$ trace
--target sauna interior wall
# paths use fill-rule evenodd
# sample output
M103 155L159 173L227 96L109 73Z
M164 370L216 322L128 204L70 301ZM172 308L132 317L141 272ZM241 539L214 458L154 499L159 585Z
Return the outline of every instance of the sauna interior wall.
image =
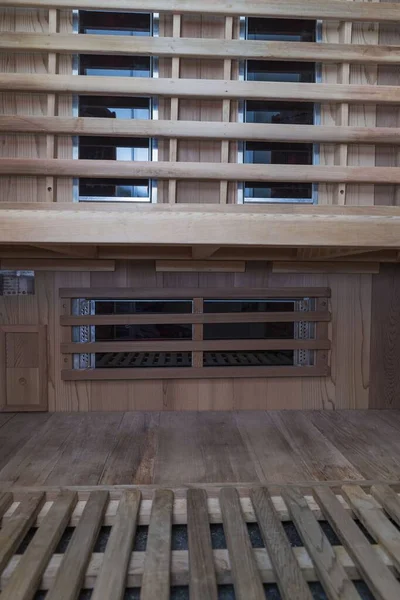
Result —
M0 324L46 324L48 340L48 382L49 410L195 410L304 408L317 409L385 407L400 407L393 385L384 385L387 366L395 372L392 349L383 352L387 338L385 327L393 330L393 319L380 320L377 334L382 293L391 302L395 293L396 267L384 267L380 275L284 275L272 274L267 263L248 263L245 274L157 273L152 261L135 262L119 261L115 273L57 273L36 272L36 296L16 298L0 297ZM95 382L63 382L60 377L61 367L58 289L68 287L222 287L241 287L328 286L332 289L330 334L332 341L331 376L326 378L296 378ZM41 201L72 202L72 180L64 178L54 181L50 178L0 177L0 199L15 202L34 202ZM325 204L341 202L351 205L396 205L400 203L399 189L395 186L350 185L346 188L322 184L319 189L319 202ZM350 125L399 126L399 108L365 106L324 106L322 110L322 124L341 124L347 118ZM400 34L395 25L355 24L350 27L331 22L323 25L323 40L338 42L345 34L353 43L400 44ZM322 81L349 83L398 84L400 76L393 67L322 66ZM46 158L53 142L42 135L1 136L0 152L3 157ZM53 101L50 95L2 92L0 96L0 113L50 115ZM49 11L2 9L0 13L0 31L49 32ZM348 147L348 165L399 165L399 150L393 147L379 148L358 145ZM48 54L0 55L0 71L46 73L51 65ZM183 16L181 35L187 37L224 37L224 19L204 16ZM220 184L213 182L177 182L177 202L218 202ZM220 161L221 142L182 141L178 147L178 160ZM222 120L222 101L180 101L179 114L181 119ZM181 59L180 76L210 79L223 77L223 62ZM321 164L340 164L344 151L325 144L321 148ZM72 155L71 139L59 136L55 141L55 156L69 159ZM56 115L72 115L72 98L60 95L56 100ZM71 12L59 11L59 32L72 31ZM57 73L71 73L71 56L58 56ZM172 20L165 16L160 23L160 35L171 35ZM160 63L160 76L170 76L171 60ZM168 201L168 185L160 184L159 201ZM170 104L166 100L160 107L160 117L168 118ZM160 146L160 159L168 158L168 148ZM229 189L229 202L235 202L234 189ZM236 148L231 144L231 161L235 155ZM232 69L232 77L238 76L235 63ZM376 310L371 325L371 306ZM239 30L235 22L234 36ZM236 113L232 103L232 119Z

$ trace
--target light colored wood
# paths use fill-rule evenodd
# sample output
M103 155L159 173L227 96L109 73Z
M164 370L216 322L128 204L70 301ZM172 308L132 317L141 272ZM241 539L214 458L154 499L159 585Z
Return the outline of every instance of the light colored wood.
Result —
M392 600L400 594L400 585L394 576L381 560L377 559L371 545L349 515L344 511L337 499L331 491L327 489L314 488L313 494L334 530L356 564L368 586L374 595L380 600Z
M57 258L51 259L10 259L0 259L0 268L8 270L24 270L47 271L115 271L115 262L111 260L98 260L76 259Z
M170 596L170 561L172 517L174 495L171 490L159 489L155 491L152 503L152 511L151 515L146 548L146 555L140 595L141 600L153 600L156 598L160 600L169 600Z
M282 525L276 514L271 498L266 488L260 488L252 491L251 498L264 542L275 571L279 589L283 600L289 600L295 597L299 600L311 600L312 596L309 588L302 574Z
M48 563L67 525L78 498L76 493L71 491L63 491L55 502L20 560L18 566L9 579L1 594L5 600L27 600L32 598L45 570Z
M380 7L360 2L355 2L349 5L346 1L334 0L307 0L306 6L299 0L292 0L288 3L283 4L278 0L269 0L268 5L263 2L257 1L250 5L245 0L223 1L217 4L211 0L204 0L201 6L202 12L215 15L243 15L259 17L313 19L358 21L397 22L400 18L400 11L398 5L394 3L385 3ZM85 8L90 9L101 10L108 9L117 10L159 12L171 12L185 14L199 14L199 4L194 0L100 0L86 0ZM19 7L32 8L36 7L51 8L80 8L79 0L2 0L4 7Z
M394 521L399 525L400 523L400 504L398 494L392 490L389 486L382 484L378 484L371 487L371 493L373 497L379 502Z
M58 11L50 8L48 17L49 21L48 29L50 34L57 38L58 20ZM54 178L52 177L46 177L46 200L52 202L56 200L56 194ZM51 159L56 158L55 153L55 140L53 135L46 135L46 158ZM48 57L47 70L49 74L55 74L57 71L57 56L55 52L49 52ZM56 113L56 98L55 94L47 94L47 116L54 116Z
M103 519L109 498L109 492L102 490L91 492L85 506L84 510L65 553L54 582L47 595L47 600L75 600L78 596L82 586L87 568Z
M119 137L144 137L169 138L173 136L179 139L199 139L246 140L263 141L267 138L271 141L298 142L324 142L353 144L360 143L395 145L400 144L400 129L395 127L386 127L310 125L280 124L224 123L206 121L142 120L109 119L90 117L55 117L8 115L0 116L0 131L7 133L25 133L67 135L115 135Z
M364 262L341 262L337 261L333 262L322 261L306 262L290 262L281 261L272 263L272 273L319 273L356 274L378 274L380 269L380 263Z
M210 99L240 99L244 97L250 100L268 100L285 101L294 100L298 102L365 103L395 104L399 101L400 93L397 86L350 85L326 84L236 81L159 78L160 79L119 77L116 87L114 77L73 75L40 75L9 73L0 75L0 90L35 93L62 93L140 97L149 96Z
M79 177L88 176L95 178L113 177L118 178L125 178L129 177L142 178L193 180L218 180L239 181L246 180L250 181L309 182L319 182L334 183L341 181L352 183L387 183L400 184L400 169L396 167L371 167L308 166L291 165L290 169L285 165L237 164L182 162L142 162L91 160L55 159L23 159L2 159L0 163L0 175L38 176L43 175Z
M119 600L123 597L125 589L125 583L131 554L131 550L134 537L136 531L137 519L140 503L141 495L138 490L127 491L123 492L115 522L105 550L102 568L98 575L92 596L92 600Z
M300 490L295 488L287 488L282 493L283 498L287 506L296 528L304 542L306 548L314 563L325 592L330 600L359 600L359 596L357 591L339 560L331 544L319 525L306 500ZM287 552L293 556L291 547Z
M235 597L238 600L245 600L249 598L256 600L263 600L265 597L261 577L255 559L247 529L241 508L239 497L236 489L227 487L222 489L219 496L225 536L230 560L235 592Z
M3 32L0 41L0 50L11 52L46 52L70 54L75 53L92 54L152 56L170 58L177 61L183 58L223 59L230 63L233 59L316 62L340 62L362 64L398 64L400 57L400 47L395 45L370 46L366 44L352 44L348 32L350 23L345 24L347 29L345 38L339 44L271 41L266 44L261 41L243 40L232 40L233 17L227 17L226 34L225 39L189 38L180 38L180 28L178 24L179 14L175 14L176 20L176 30L172 37L163 37L155 38L101 35L25 33ZM225 65L224 80L230 80L230 66ZM175 64L172 77L179 78L179 71Z
M216 261L210 262L206 260L178 261L164 260L158 260L156 263L156 272L245 272L246 263L242 261Z
M187 493L187 514L189 557L190 561L189 582L190 597L194 600L217 600L218 594L214 560L211 539L207 506L207 496L204 490L196 489L189 489Z

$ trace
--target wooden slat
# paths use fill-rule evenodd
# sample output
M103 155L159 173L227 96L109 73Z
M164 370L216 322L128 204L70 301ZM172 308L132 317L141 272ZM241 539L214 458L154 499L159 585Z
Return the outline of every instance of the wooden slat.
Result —
M252 491L251 498L264 542L274 568L280 592L282 596L283 600L290 600L294 597L299 600L312 600L312 596L309 588L302 574L285 532L279 519L275 511L271 498L266 488L260 488Z
M78 596L82 586L88 564L103 520L109 497L109 492L101 490L91 492L85 506L84 510L65 553L53 585L46 596L47 600L75 600Z
M155 491L152 503L152 509L148 534L146 550L146 555L140 596L141 600L169 600L170 596L171 540L172 515L174 496L173 491L159 489Z
M400 129L393 127L369 127L279 124L225 123L203 121L143 120L108 119L91 117L54 117L9 115L5 116L0 115L0 131L7 133L22 133L103 136L169 138L173 136L179 139L213 139L265 141L267 139L272 142L280 141L291 142L362 143L396 145L400 144Z
M62 54L94 54L148 56L172 58L179 61L179 57L201 59L252 60L294 61L334 63L341 62L361 64L398 64L400 60L400 46L373 46L365 44L352 44L348 41L337 44L329 43L317 43L270 41L266 42L247 40L232 40L232 33L224 39L190 38L179 38L178 24L176 32L171 38L167 37L152 38L148 37L112 36L104 35L27 33L3 32L0 41L0 50L11 52L52 52ZM173 69L172 78L179 78L179 71ZM224 75L224 80L231 80L227 70ZM228 32L233 28L228 22ZM177 14L173 17L181 18Z
M5 492L0 494L0 523L3 516L4 514L12 503L13 501L13 496L11 492Z
M197 489L189 489L187 493L187 524L190 568L189 571L189 587L191 600L217 600L218 596L216 577L209 522L209 518L207 506L207 495L205 490Z
M356 2L349 3L345 1L333 0L307 0L306 4L300 0L293 0L289 3L283 3L279 0L269 0L268 3L258 0L251 3L245 0L226 0L216 3L211 0L204 0L200 6L195 0L85 0L85 8L99 10L109 9L114 10L161 12L169 12L185 14L194 14L205 13L217 15L248 15L246 16L298 19L319 19L330 20L396 22L400 21L400 10L398 5L394 3L384 3L380 6L375 6L368 3ZM83 0L2 0L2 5L6 7L45 8L58 8L81 9Z
M400 585L394 576L385 565L377 556L370 544L353 520L342 507L330 489L314 488L313 492L314 496L320 505L323 512L350 555L356 564L363 578L376 598L380 600L391 600L400 597Z
M245 261L213 261L211 262L207 260L156 260L156 272L219 272L232 273L239 272L243 273L246 269L246 265Z
M32 599L48 563L69 521L74 508L78 499L76 492L66 491L61 493L46 516L22 557L17 567L8 581L1 594L2 600L28 600Z
M215 351L242 351L287 350L297 349L310 350L327 350L331 348L330 340L296 339L262 339L236 340L221 340L187 341L183 340L169 341L118 341L83 343L77 343L69 342L61 344L61 352L65 354L71 353L120 352L138 352Z
M400 500L398 494L392 489L387 485L380 484L376 484L371 487L371 493L374 498L379 502L394 521L400 526Z
M65 326L96 325L164 324L194 324L217 323L247 323L296 322L300 321L313 322L329 322L331 319L331 315L328 311L322 312L299 312L295 311L293 312L225 313L217 313L161 314L102 315L74 316L76 315L66 316L62 315L60 318L60 325Z
M231 103L230 99L224 99L222 103L222 122L230 122L231 113ZM223 70L223 78L228 81L232 79L232 59L228 54L224 61ZM225 42L228 40L232 40L233 34L233 17L227 16L225 19ZM220 196L219 200L221 204L226 204L228 201L228 181L224 180L220 182ZM229 141L224 140L221 144L221 163L229 163L229 152L230 146Z
M297 102L364 103L395 104L399 102L400 94L399 88L395 86L353 85L327 84L236 81L157 78L118 77L118 86L114 77L98 76L0 73L0 90L7 91L38 93L63 93L138 97L149 96L210 99L217 98L288 101L293 99Z
M57 32L58 26L58 11L50 8L48 16L48 22L49 34L53 35ZM56 194L54 178L52 177L46 177L46 200L52 202L56 200ZM54 136L49 134L46 138L46 158L51 159L55 158L55 141ZM57 71L57 56L55 52L49 52L47 61L48 73L54 75ZM55 116L56 112L56 98L55 94L48 94L47 99L47 116Z
M91 600L122 600L125 590L125 584L129 562L131 557L132 545L136 530L138 513L140 504L141 494L139 490L126 490L123 493L120 501L115 523L112 529L105 551L101 570L97 578Z
M380 270L380 262L374 262L328 261L310 261L306 262L302 261L295 261L291 262L285 261L273 262L272 269L272 273L301 273L328 274L332 273L343 274L378 274Z
M396 167L356 167L291 165L289 170L287 165L219 163L175 162L140 162L96 160L52 159L20 159L5 158L0 160L0 175L35 176L48 176L106 178L104 177L125 178L129 177L138 178L193 180L257 181L298 182L315 182L335 183L340 182L355 183L400 184L400 169Z
M265 596L259 570L256 563L246 524L244 520L238 493L236 489L227 487L222 489L219 496L225 536L230 560L235 592L235 598L238 600L248 600L250 597L253 600L264 600Z
M169 162L176 162L178 157L178 139L174 137L169 139ZM176 203L177 197L177 182L174 178L168 181L168 200L170 204ZM181 33L181 25L182 19L180 14L173 14L172 21L173 37L178 39L178 43ZM170 101L170 119L176 121L179 119L179 98L173 96ZM180 76L180 57L174 53L172 60L171 73L171 77L178 80Z
M61 371L61 379L65 381L108 380L178 379L197 379L238 378L289 377L324 377L329 375L330 371L327 363L311 367L273 366L264 367L260 366L229 367L175 368L105 368L87 369L83 370L77 369L70 370L66 369Z
M283 498L295 525L315 566L325 592L330 600L360 600L360 597L353 584L339 560L338 557L326 536L319 525L305 498L297 488L286 488L282 493ZM268 536L271 530L267 530Z
M46 259L26 259L2 258L0 261L0 269L9 270L23 270L46 271L81 271L85 272L90 271L108 272L115 271L115 261L111 260L99 260L77 259L58 258Z
M361 487L344 485L342 489L352 508L357 517L378 543L382 545L391 556L397 570L400 570L400 532L387 518L381 508L378 507L373 499L366 494Z
M0 530L0 575L11 557L28 531L33 525L40 510L44 502L45 498L44 493L34 493L24 498L10 519L5 522Z

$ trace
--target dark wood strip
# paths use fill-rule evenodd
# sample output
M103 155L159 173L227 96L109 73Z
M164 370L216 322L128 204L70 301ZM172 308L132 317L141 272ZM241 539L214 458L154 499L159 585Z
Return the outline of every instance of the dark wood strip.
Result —
M277 298L293 298L318 297L327 298L331 296L331 289L319 287L274 288L182 288L116 288L112 289L106 288L60 288L59 292L60 298L103 298L154 299L192 299L196 297L201 297L206 299L217 298L242 299L245 290L246 299L255 299L260 298L264 299Z
M77 492L63 491L57 498L39 528L10 578L1 595L2 600L31 600L34 596L47 565L69 521L78 498Z
M64 555L53 585L46 596L46 600L74 600L78 597L84 578L89 560L101 526L109 497L109 492L100 490L91 492L81 517L66 551Z
M295 557L281 522L275 511L271 498L266 487L252 490L251 497L260 530L275 572L279 589L282 596L283 600L290 600L294 598L298 600L312 600L312 596L308 586L302 574L298 563Z
M33 525L37 516L41 509L45 500L45 493L33 493L23 499L11 517L4 521L0 533L0 575L11 557L28 531Z
M121 600L124 595L127 572L132 552L133 540L135 535L141 496L140 490L125 490L122 495L120 500L115 522L112 528L111 534L107 544L103 559L101 570L97 578L91 600Z
M306 548L312 559L325 592L330 600L360 600L360 597L353 584L339 560L328 539L320 527L316 518L310 509L306 500L298 488L287 488L282 491L282 496L288 508L289 512Z
M329 522L356 565L363 578L374 595L379 600L393 600L400 597L400 585L389 569L381 560L367 539L353 520L352 516L346 512L332 491L327 488L314 487L313 494Z
M265 600L265 596L262 582L260 572L258 568L243 515L239 497L237 490L231 487L222 489L219 496L224 530L231 564L232 576L235 592L235 596L237 600Z
M187 493L187 518L188 534L189 556L189 587L191 600L217 600L218 595L215 570L212 547L207 504L207 495L205 490L199 489L189 489Z
M174 494L171 490L156 490L153 499L152 508L147 543L143 577L140 596L141 600L169 600L170 596L171 542L172 513L173 509Z

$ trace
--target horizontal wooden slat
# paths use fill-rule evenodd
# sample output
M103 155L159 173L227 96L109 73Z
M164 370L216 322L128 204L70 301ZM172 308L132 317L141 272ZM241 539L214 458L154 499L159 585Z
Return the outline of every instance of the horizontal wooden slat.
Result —
M156 260L156 272L229 272L233 273L238 272L245 272L246 268L246 264L245 261L212 261L206 260Z
M66 381L107 380L130 380L165 379L204 379L227 378L252 378L275 377L306 377L311 376L316 377L327 376L330 372L328 365L317 365L319 366L303 367L282 366L274 367L224 367L150 368L111 368L79 370L61 370L61 378Z
M143 162L63 159L15 159L7 158L0 160L0 175L84 177L99 178L109 177L118 178L140 178L190 180L266 181L283 182L300 182L329 183L342 182L353 183L400 184L400 167L358 167L324 166L261 164L251 164L191 162Z
M6 258L0 260L0 268L6 270L24 270L47 271L95 271L106 272L115 271L115 261L111 260L98 260L76 259L65 259L61 258L45 259L16 259Z
M87 117L29 116L8 115L0 116L0 131L7 133L18 133L103 136L169 138L174 137L181 139L205 139L270 141L299 142L362 143L400 145L400 128L385 127L321 126L286 124L273 124L194 121L147 120L134 119L130 120Z
M400 22L400 9L397 4L391 3L379 5L368 3L354 2L350 4L343 0L307 0L306 4L303 0L291 0L287 3L280 0L254 0L250 3L246 0L224 0L217 2L210 0L205 0L200 4L194 0L85 0L84 5L85 9L105 10L103 9L134 11L163 12L171 12L185 14L197 14L206 13L218 15L241 15L263 17L336 20L357 21ZM82 9L82 0L2 0L2 7L48 8Z
M306 102L335 102L394 104L400 102L400 89L396 86L391 86L297 83L233 81L214 80L124 77L113 77L97 76L0 73L0 90L36 93L66 93L138 97L149 96L191 98L214 98L266 100Z
M344 62L368 64L398 64L400 60L400 47L394 46L292 42L272 41L250 41L196 38L142 37L74 34L56 34L3 32L0 38L0 50L23 52L42 52L123 55L200 58L211 59L243 59L284 61L335 62Z
M304 262L300 261L294 262L278 261L273 263L272 268L272 273L304 273L327 274L331 273L346 274L377 274L380 270L380 262L355 262L348 261L344 262L338 261L312 261Z
M202 351L249 351L282 350L300 349L309 350L325 350L330 349L330 341L321 339L315 340L296 340L284 339L246 340L241 339L237 340L214 340L194 341L190 340L162 341L119 341L84 343L61 343L61 352L65 354L84 353L123 352L179 352Z
M316 312L274 312L234 313L170 314L148 314L114 315L60 316L60 324L63 326L106 325L159 324L193 324L216 323L249 323L294 322L298 321L315 322L325 322L330 321L331 315L328 311L324 312ZM219 295L225 297L222 289Z
M119 299L192 299L196 297L201 297L205 299L221 298L221 294L228 299L299 299L307 297L318 298L327 298L331 296L331 289L322 287L300 287L274 288L269 288L154 288L59 288L59 296L62 298L83 298L92 299L96 298ZM196 315L189 314L191 320ZM307 315L311 313L304 313Z

